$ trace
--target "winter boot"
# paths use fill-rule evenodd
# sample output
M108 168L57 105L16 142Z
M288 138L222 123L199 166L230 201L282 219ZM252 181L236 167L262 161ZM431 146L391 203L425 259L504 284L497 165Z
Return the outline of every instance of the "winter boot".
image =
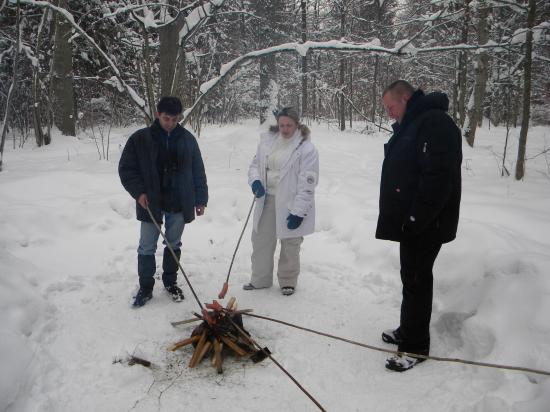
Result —
M137 294L134 298L133 306L136 307L140 307L144 305L148 300L152 299L152 291L150 290L146 290L142 288L140 288Z
M165 287L166 291L170 294L172 298L175 302L179 302L183 301L184 297L183 292L177 285L178 284L175 284Z
M389 370L400 372L406 371L412 368L416 365L426 360L425 358L419 358L402 355L396 355L386 359L385 367Z
M398 328L394 330L388 329L390 330L385 330L382 334L382 340L387 343L398 345L403 342L402 341L402 335L401 337L399 326Z
M179 302L183 300L184 296L182 290L177 285L177 272L179 267L178 263L181 255L181 249L175 249L174 252L177 257L177 262L174 258L171 252L168 247L165 247L163 254L163 270L162 279L166 290L171 296L174 301Z
M177 276L178 269L179 267L178 263L181 255L181 249L174 249L177 258L177 262L174 258L168 247L165 247L163 254L163 261L162 265L163 269L162 279L165 287L168 287L176 284Z
M288 287L282 287L281 290L282 294L286 296L290 296L291 295L295 292L295 288L290 286L286 286Z
M155 281L154 276L156 268L155 255L144 255L138 254L138 272L140 289L135 297L134 306L139 307L143 306L146 302L152 298L152 292Z

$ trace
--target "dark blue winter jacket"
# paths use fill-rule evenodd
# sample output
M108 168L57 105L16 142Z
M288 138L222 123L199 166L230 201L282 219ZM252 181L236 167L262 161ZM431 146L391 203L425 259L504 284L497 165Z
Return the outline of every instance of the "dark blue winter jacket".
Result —
M119 164L119 175L123 186L136 201L136 208L137 219L141 221L151 221L148 212L137 203L137 199L144 193L148 195L149 207L157 222L162 222L161 210L182 212L186 223L193 221L195 217L195 206L206 206L208 201L208 186L203 162L198 144L194 136L187 130L179 125L171 132L169 138L156 119L151 126L137 131L130 136L122 153Z
M416 238L427 238L443 243L453 240L456 236L458 222L461 193L461 170L462 154L460 130L446 112L448 108L448 97L442 93L432 93L425 95L421 90L417 90L408 101L405 114L401 123L393 124L394 134L384 146L385 156L382 168L379 207L379 215L376 233L376 238L397 241L401 241Z

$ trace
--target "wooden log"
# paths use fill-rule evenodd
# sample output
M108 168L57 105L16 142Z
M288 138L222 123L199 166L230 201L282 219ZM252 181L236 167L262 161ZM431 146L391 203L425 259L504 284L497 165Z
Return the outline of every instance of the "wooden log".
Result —
M199 364L202 360L206 354L210 349L212 345L212 342L209 340L207 340L205 344L203 346L200 352L196 358L194 363L189 365L190 368L192 368Z
M128 361L128 365L133 366L131 365L138 364L139 364L146 367L150 367L151 366L151 362L147 360L131 355Z
M197 335L196 335L191 337L175 343L169 347L168 348L169 351L175 351L175 350L185 346L199 341L201 336Z
M193 318L191 319L183 320L181 321L171 322L171 325L175 327L176 326L184 324L192 323L197 321L201 321L203 319L199 318Z
M224 373L223 372L223 367L222 369L223 359L222 354L223 344L217 338L214 342L214 366L216 369L218 374Z
M234 302L235 304L236 299L235 297L231 297L226 306L227 311L228 310L232 310L233 308Z
M240 347L230 339L224 336L221 336L221 339L226 345L240 356L244 356L248 354L249 353Z
M200 336L200 338L194 351L188 366L191 368L192 367L196 364L196 359L205 344L206 340L206 333L207 333L206 329L205 329Z

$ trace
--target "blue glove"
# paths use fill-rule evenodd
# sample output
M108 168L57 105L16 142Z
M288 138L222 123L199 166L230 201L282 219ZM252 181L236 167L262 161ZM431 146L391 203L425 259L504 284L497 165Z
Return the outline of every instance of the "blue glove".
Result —
M255 180L252 184L252 191L256 198L260 198L264 196L265 194L265 190L260 180Z
M301 224L303 220L303 217L301 217L291 214L289 214L287 218L287 228L293 230L293 229L297 229Z

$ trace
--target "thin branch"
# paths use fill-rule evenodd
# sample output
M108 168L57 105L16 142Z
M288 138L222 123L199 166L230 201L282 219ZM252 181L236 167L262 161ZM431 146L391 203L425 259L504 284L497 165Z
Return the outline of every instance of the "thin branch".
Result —
M531 160L548 152L550 152L550 148L548 148L539 153L531 157L526 158L525 160Z

